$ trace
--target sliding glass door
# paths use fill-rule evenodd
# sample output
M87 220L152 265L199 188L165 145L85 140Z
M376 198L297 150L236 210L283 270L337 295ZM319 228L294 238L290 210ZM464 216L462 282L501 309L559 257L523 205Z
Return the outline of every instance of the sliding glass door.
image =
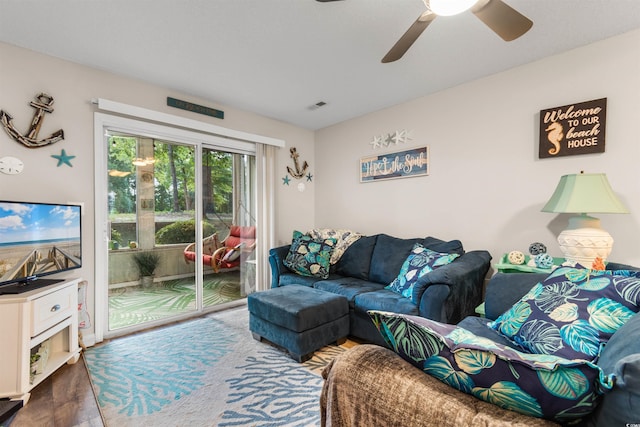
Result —
M115 335L159 324L236 302L255 289L256 162L254 154L233 151L213 145L172 141L151 136L110 130L106 141L107 149L108 287L108 335Z
M255 156L246 154L232 153L209 147L202 147L202 222L205 226L203 232L203 305L209 307L240 298L255 290L255 227L256 223L255 190Z

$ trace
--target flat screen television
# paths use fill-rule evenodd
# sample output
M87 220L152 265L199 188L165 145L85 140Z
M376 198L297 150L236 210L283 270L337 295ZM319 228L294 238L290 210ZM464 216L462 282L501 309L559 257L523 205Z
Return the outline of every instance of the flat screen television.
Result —
M9 201L0 201L0 294L16 294L39 288L63 281L65 279L42 279L42 277L82 267L81 226L81 209L80 205Z

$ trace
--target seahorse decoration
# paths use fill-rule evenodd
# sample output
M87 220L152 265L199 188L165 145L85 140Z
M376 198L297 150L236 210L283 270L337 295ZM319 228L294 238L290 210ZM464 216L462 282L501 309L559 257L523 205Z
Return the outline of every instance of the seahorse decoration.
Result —
M560 144L564 138L563 127L560 123L556 122L552 122L545 130L547 133L547 139L554 146L547 151L551 155L557 154L560 150Z
M7 133L17 142L21 143L29 148L35 148L53 144L64 139L64 133L62 129L55 132L48 137L41 140L37 139L44 117L45 113L50 113L55 110L51 107L55 101L53 97L45 93L40 93L35 97L35 101L31 101L30 105L36 109L29 129L27 135L21 134L12 123L13 117L3 110L0 110L0 121L3 125Z
M299 155L295 147L291 147L290 150L290 156L294 162L295 169L290 168L292 167L287 166L287 170L290 175L295 178L300 179L304 176L309 166L305 160L300 168L299 159Z

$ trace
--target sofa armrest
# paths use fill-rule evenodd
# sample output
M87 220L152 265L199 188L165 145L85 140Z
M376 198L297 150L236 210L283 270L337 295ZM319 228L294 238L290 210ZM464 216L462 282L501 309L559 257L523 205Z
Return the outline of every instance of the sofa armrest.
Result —
M613 374L616 376L614 388L604 394L601 404L597 407L587 426L605 427L620 425L631 425L640 421L637 408L640 407L640 315L636 314L629 319L621 328L616 331L602 350L597 363L602 369L605 375Z
M380 346L364 344L356 346L337 356L323 371L324 382L320 398L321 427L381 426L444 427L477 426L493 427L512 426L546 427L558 425L550 421L534 418L501 408L455 389L415 367L387 348Z
M491 279L487 287L485 295L485 316L490 319L494 320L508 309L531 289L536 284L544 280L549 275L546 273L497 273ZM635 271L640 270L640 268L634 266L612 262L607 263L607 270L630 270Z
M545 273L496 273L489 282L485 294L485 316L490 319L494 320L508 309L523 296L537 283L545 279L549 275Z
M435 284L428 287L427 288L422 295L419 306L419 312L420 316L426 318L444 323L446 323L447 318L446 313L446 301L449 296L451 290L448 285L440 284Z
M438 268L422 277L414 287L413 301L422 308L430 305L426 300L423 304L422 299L430 297L430 292L425 291L434 285L445 285L449 287L449 292L444 305L444 316L436 320L447 323L457 323L465 317L474 313L475 307L481 303L483 286L486 275L490 267L491 256L488 251L480 250L467 252L449 264ZM431 318L428 314L421 312L421 316Z
M613 262L607 262L606 267L607 270L631 270L636 271L640 270L640 267L633 266L626 264L619 263Z
M271 269L272 280L271 281L271 287L274 288L279 286L280 279L280 275L290 271L284 264L284 260L289 252L290 245L285 245L279 247L273 248L269 250L269 262Z

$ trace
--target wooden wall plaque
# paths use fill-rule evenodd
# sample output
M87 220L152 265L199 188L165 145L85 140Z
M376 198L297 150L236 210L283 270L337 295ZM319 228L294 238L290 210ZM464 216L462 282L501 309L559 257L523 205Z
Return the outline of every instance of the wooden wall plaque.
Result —
M607 98L594 100L541 110L540 115L539 158L544 158L605 152L605 138L606 108Z

